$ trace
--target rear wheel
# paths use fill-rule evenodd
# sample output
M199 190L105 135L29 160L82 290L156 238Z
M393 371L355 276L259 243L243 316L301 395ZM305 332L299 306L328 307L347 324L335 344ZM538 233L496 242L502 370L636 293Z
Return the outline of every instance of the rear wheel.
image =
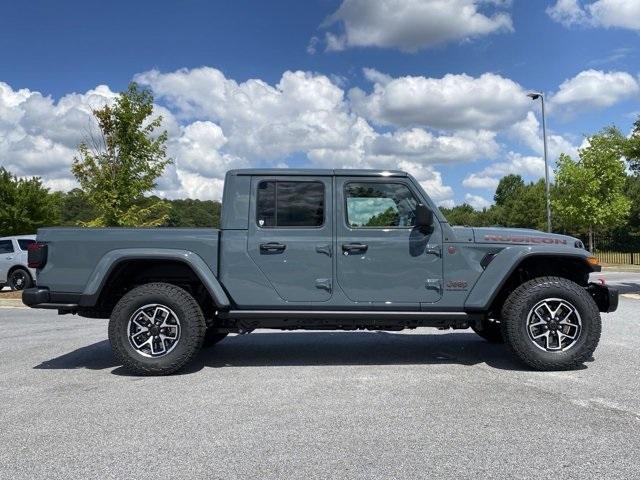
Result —
M594 351L598 344L601 332L601 320L597 305L584 288L569 280L557 277L541 277L526 282L511 293L504 304L502 312L502 333L506 343L521 360L531 367L538 370L564 370L576 368L592 357Z
M8 280L8 284L11 289L15 291L25 289L31 287L32 283L31 275L28 271L23 268L15 268L9 275Z
M174 285L163 283L150 283L136 288L127 293L117 304L112 312L109 324L109 339L115 355L127 369L137 374L148 375L166 375L176 372L192 360L202 345L206 327L205 320L199 305L189 293Z

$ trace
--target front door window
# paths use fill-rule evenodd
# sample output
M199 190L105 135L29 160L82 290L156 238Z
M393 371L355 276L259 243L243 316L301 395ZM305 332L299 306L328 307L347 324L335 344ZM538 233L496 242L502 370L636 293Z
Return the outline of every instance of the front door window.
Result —
M348 225L353 228L406 228L415 226L415 211L418 201L406 185L398 183L350 183L346 185L347 221Z

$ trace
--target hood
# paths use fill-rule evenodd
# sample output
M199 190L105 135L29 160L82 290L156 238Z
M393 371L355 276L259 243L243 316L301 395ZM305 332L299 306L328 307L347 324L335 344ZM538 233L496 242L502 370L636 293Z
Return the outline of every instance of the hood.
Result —
M474 242L482 244L533 245L565 246L573 248L585 248L580 240L574 237L559 234L549 233L531 229L491 227L454 227L455 232L470 241L472 236Z

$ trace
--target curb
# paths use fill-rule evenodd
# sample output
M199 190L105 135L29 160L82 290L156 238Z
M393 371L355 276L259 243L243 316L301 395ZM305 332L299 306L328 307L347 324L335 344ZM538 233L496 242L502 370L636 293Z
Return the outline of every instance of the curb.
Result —
M640 294L638 293L621 293L620 296L623 297L632 299L636 300L640 300Z
M28 308L23 303L21 299L0 299L0 308Z

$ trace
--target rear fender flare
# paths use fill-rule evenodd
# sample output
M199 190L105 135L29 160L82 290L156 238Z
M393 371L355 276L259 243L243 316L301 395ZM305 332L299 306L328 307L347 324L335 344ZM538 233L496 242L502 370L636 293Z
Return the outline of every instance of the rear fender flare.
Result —
M146 248L134 248L130 249L118 249L107 252L100 260L91 274L81 297L80 305L90 307L96 304L100 295L109 276L117 266L123 262L131 260L166 260L179 261L188 265L202 282L216 305L220 309L227 309L231 306L229 299L214 273L202 258L193 252L187 250Z

